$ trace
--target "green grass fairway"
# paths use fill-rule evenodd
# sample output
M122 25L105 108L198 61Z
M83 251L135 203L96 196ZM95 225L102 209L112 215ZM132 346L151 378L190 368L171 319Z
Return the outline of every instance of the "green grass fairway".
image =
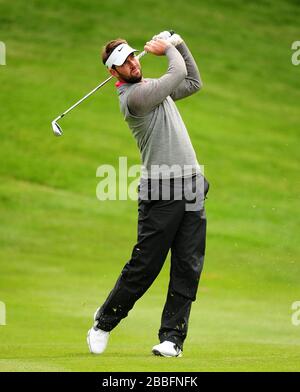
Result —
M0 326L0 371L300 371L300 327L292 324L292 303L300 301L299 216L299 140L300 66L291 65L292 43L299 40L300 3L294 0L267 0L244 2L238 0L192 1L158 1L36 0L0 0L0 40L6 43L7 66L0 66L0 299L7 307L7 325ZM205 87L199 94L177 103L211 186L207 203L208 229L206 261L197 300L193 305L188 336L182 359L153 358L150 348L158 342L157 333L168 286L169 258L159 277L125 320L112 333L107 351L101 356L89 355L86 343L86 332L90 328L94 311L105 299L130 255L136 239L137 206L134 201L100 201L96 199L97 167L104 164L118 165L119 156L128 156L128 165L139 164L140 160L136 144L120 114L114 83L109 84L60 122L65 134L60 139L52 136L51 121L108 76L99 59L100 49L107 40L121 36L138 49L155 34L171 27L185 38L198 63ZM142 59L144 76L157 77L166 70L167 60L149 55Z

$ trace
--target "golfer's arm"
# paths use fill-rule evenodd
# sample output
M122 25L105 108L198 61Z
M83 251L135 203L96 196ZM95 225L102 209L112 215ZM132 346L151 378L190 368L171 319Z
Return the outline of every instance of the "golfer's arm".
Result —
M150 112L175 90L178 85L184 80L187 74L186 66L182 56L174 46L169 46L165 53L168 58L169 64L167 73L157 79L148 80L142 83L137 84L137 85L130 94L127 102L129 111L134 115L141 116L139 115L144 115Z
M176 47L184 59L187 71L187 76L180 84L172 93L171 96L173 100L178 100L184 98L193 94L201 89L202 85L201 77L196 63L193 57L186 44L183 42Z

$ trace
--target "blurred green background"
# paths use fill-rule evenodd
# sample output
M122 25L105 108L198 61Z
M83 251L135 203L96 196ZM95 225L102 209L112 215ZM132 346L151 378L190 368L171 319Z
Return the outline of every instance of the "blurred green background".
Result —
M0 41L6 42L7 65L0 68L0 299L7 307L7 326L0 326L0 371L299 371L300 327L292 326L292 303L300 299L299 230L299 138L300 67L291 64L291 43L299 39L300 2L296 1L179 1L67 0L63 2L56 0L0 0ZM105 299L123 266L127 262L136 239L137 206L135 201L99 201L96 197L96 168L103 164L113 164L117 169L119 156L128 156L128 165L141 163L136 144L120 114L114 83L110 83L60 122L66 134L60 138L53 137L50 122L108 76L99 59L102 45L111 38L124 37L135 47L142 49L145 42L155 34L170 27L182 35L189 46L199 66L204 84L200 93L177 104L189 131L199 160L211 185L207 202L208 230L206 261L197 300L193 305L183 358L170 360L151 356L151 347L158 342L157 334L168 285L169 259L157 280L124 321L112 333L107 351L101 357L88 354L85 338L95 310ZM149 55L142 60L144 77L158 77L166 71L167 60Z

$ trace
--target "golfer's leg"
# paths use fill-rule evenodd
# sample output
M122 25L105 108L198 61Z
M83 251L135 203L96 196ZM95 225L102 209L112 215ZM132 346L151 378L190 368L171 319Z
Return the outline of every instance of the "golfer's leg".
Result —
M132 308L137 300L141 297L154 281L161 269L168 253L181 220L185 212L183 201L140 201L139 208L138 235L138 242L133 250L131 259L124 267L113 289L105 302L99 311L96 318L98 323L97 326L101 329L108 331L112 330L128 313Z
M185 212L183 220L173 242L171 250L172 254L171 259L171 265L170 280L166 303L162 314L161 327L159 331L159 338L161 342L167 340L171 341L182 347L187 334L188 323L192 301L195 300L201 273L203 267L205 250L206 230L206 224L205 209L198 211L191 211Z

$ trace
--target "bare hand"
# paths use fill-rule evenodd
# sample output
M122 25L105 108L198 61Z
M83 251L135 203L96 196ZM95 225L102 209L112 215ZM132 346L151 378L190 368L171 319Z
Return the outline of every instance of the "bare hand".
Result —
M146 43L145 47L144 45L144 50L147 52L151 53L158 56L161 56L165 54L166 50L169 46L172 46L172 44L165 40L159 39L155 40L152 40Z

